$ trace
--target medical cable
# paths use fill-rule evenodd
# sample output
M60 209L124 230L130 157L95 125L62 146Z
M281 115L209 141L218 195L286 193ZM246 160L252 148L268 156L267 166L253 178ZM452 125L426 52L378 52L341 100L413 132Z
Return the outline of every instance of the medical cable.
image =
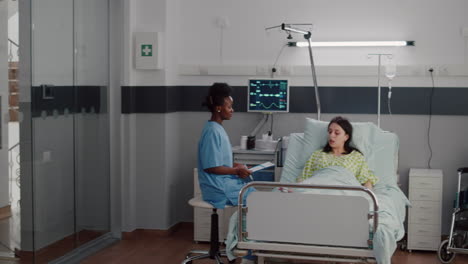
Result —
M282 149L283 141L283 137L280 137L278 140L278 141L275 148L274 153L276 153L277 157L277 162L276 166L279 167L283 167L283 147ZM280 151L278 151L278 147L280 146L281 147Z
M223 41L224 37L223 35L224 31L224 28L222 27L220 27L220 35L219 52L219 59L221 64L223 64L224 59L223 58L223 45L224 39Z
M435 86L434 82L433 69L434 68L430 68L429 70L432 82L432 86L430 95L429 104L429 119L427 135L428 141L428 146L430 151L430 155L428 161L428 168L431 169L431 162L433 154L430 138L430 134L432 117L432 104Z
M274 120L273 116L273 112L271 115L271 122L270 131L268 132L268 136L272 136L273 134L273 118Z
M385 67L385 76L387 77L388 81L388 95L387 106L389 114L392 115L391 106L392 86L392 81L393 79L396 75L396 65L392 55L387 55L388 62Z
M391 102L391 97L389 97L387 103L389 115L392 115L391 107L391 103L390 100Z
M392 91L391 80L389 80L388 91L388 96L387 105L389 114L392 115L391 106L391 101Z
M265 113L263 113L263 117L261 121L257 125L254 129L249 135L249 136L254 137L255 137L260 130L261 129L262 129L265 124L266 124L268 120L269 114Z
M282 46L276 58L271 70L271 78L274 78L274 74L277 72L276 65L284 49L287 45L288 44L286 44Z

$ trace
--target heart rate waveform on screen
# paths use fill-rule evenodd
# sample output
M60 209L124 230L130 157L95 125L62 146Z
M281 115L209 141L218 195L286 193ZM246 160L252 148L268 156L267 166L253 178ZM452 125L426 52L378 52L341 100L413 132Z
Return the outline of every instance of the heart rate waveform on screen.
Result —
M270 79L260 80L257 79L253 80L249 80L249 94L248 92L249 100L248 111L267 112L288 112L289 108L288 106L289 102L289 98L288 94L289 88L287 80L268 80Z

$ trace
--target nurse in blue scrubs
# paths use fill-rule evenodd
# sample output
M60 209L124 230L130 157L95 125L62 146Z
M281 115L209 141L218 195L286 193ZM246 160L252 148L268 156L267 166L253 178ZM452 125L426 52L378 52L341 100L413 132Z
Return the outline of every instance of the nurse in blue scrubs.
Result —
M199 142L198 149L198 171L200 187L202 194L203 200L210 203L216 208L222 209L227 205L237 205L239 191L248 181L248 176L252 173L242 164L233 163L231 144L228 136L223 127L223 121L231 119L234 111L233 106L233 99L231 96L232 89L227 83L214 83L210 88L209 93L204 104L207 106L211 113L211 119L205 123ZM254 189L249 189L244 197Z

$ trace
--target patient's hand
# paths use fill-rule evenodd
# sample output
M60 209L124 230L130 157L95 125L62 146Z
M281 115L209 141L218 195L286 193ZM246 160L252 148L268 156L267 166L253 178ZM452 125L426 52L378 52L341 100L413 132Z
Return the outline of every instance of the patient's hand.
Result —
M283 187L279 187L279 190L282 192L290 193L294 192L292 188Z
M373 187L372 183L369 181L368 181L362 185L370 190L374 189L373 188Z

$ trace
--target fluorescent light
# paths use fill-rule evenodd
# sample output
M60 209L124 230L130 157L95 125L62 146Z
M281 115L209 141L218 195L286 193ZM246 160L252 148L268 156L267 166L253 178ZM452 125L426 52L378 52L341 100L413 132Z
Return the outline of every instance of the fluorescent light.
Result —
M312 42L312 47L378 47L399 46L414 46L416 42L412 41L339 41L335 42ZM309 45L308 42L289 42L288 44L289 46L306 47Z

